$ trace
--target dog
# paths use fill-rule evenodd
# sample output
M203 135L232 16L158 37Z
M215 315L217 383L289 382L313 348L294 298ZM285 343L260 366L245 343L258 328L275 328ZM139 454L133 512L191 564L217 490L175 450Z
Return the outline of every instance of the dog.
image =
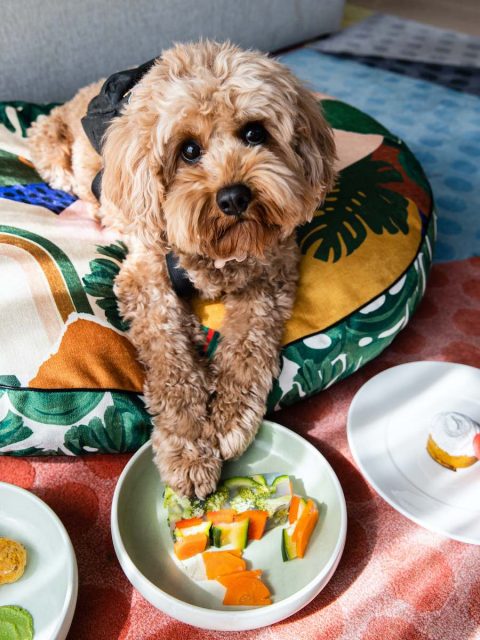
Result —
M74 193L88 203L92 213L106 226L121 233L129 249L114 286L122 316L130 323L129 335L146 370L144 396L153 421L152 443L155 461L163 480L183 495L202 499L216 488L223 461L240 456L252 441L264 414L267 396L279 371L279 354L284 324L291 314L298 278L299 253L295 240L295 228L310 220L334 182L335 147L332 133L314 97L286 67L264 54L225 43L205 42L176 45L162 53L133 87L118 116L112 120L103 139L101 155L93 149L80 123L90 101L100 92L103 80L80 90L73 99L35 122L28 133L32 159L41 176L53 187ZM173 291L165 256L172 251L202 299L222 299L226 310L219 345L211 361L201 354L205 336L188 302ZM103 169L100 203L92 193L92 180Z

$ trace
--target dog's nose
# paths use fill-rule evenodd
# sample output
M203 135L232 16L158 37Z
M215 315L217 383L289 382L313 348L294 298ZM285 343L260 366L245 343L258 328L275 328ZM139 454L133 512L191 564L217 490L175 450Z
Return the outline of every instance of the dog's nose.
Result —
M221 211L227 215L231 215L240 216L247 208L252 198L252 194L250 189L245 185L240 183L224 187L218 191L216 198L217 203Z

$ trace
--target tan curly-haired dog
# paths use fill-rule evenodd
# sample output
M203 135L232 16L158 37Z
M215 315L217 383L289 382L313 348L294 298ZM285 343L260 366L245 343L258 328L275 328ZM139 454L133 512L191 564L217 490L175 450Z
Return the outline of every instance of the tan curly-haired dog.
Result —
M40 173L54 187L73 192L96 208L98 204L90 189L93 177L104 166L99 214L104 225L121 230L130 249L114 285L122 315L130 322L129 335L146 369L145 397L154 422L152 439L155 459L163 479L181 493L202 498L215 489L223 461L240 455L253 440L265 410L267 396L279 371L279 352L284 323L290 316L295 296L299 255L294 236L296 227L309 220L333 182L334 144L332 134L314 98L283 65L258 52L242 50L230 44L205 42L176 46L164 52L133 89L121 115L113 120L104 139L102 159L93 149L79 124L90 100L99 92L102 82L83 88L73 99L33 125L29 133L33 160ZM188 303L175 294L169 278L164 256L173 249L202 298L223 300L226 310L219 346L211 362L199 353L205 337Z

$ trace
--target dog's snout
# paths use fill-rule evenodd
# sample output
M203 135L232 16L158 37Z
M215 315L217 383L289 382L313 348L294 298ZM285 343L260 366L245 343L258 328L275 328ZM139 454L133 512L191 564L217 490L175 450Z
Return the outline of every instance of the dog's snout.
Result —
M227 186L219 190L216 197L217 203L221 211L227 215L232 215L239 216L245 212L252 198L251 190L244 184L239 183Z

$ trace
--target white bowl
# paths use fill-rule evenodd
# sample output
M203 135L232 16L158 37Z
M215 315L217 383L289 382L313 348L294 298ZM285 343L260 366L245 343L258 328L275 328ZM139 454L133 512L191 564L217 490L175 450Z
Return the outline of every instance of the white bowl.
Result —
M273 604L265 607L235 608L223 606L221 597L211 589L213 581L195 582L186 575L175 558L162 497L164 485L152 460L151 443L146 443L131 459L118 480L112 503L111 524L114 547L123 571L134 587L155 607L180 621L205 629L231 631L253 629L273 624L295 613L311 601L326 585L336 569L344 548L347 524L345 499L339 482L332 468L320 452L300 436L280 425L264 421L254 442L240 459L225 464L223 477L272 472L276 471L292 476L295 493L312 497L320 506L320 517L309 544L305 558L283 563L281 551L281 527L271 530L259 541L251 542L243 553L249 567L262 569L265 580L272 592Z
M20 542L27 549L27 563L25 573L17 582L0 586L0 606L9 605L18 605L28 610L33 618L35 640L65 640L70 627L76 604L78 585L78 577L76 559L70 539L62 523L55 513L41 500L30 492L11 484L0 482L0 535Z

